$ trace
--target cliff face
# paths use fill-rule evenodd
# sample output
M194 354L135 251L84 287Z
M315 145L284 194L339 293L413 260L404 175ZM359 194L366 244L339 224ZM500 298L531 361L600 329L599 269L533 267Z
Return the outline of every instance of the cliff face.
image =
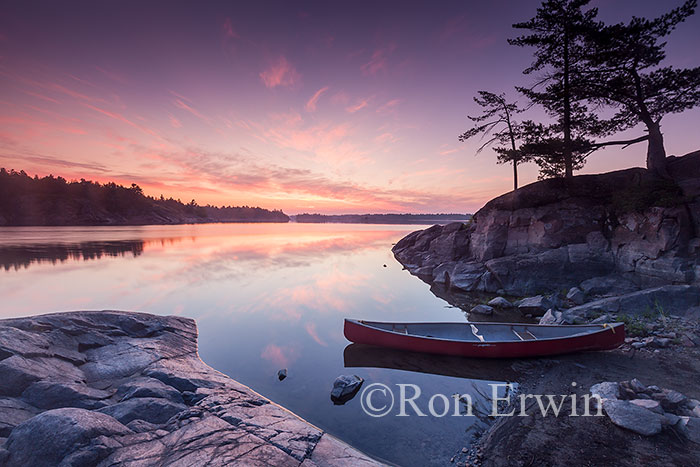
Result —
M450 289L506 294L518 296L560 291L575 286L598 287L601 294L618 294L649 287L671 284L699 284L700 278L700 151L669 160L673 181L662 181L654 178L644 169L637 168L602 174L577 176L570 180L554 179L537 182L492 200L476 213L471 224L455 223L412 233L396 244L393 251L397 259L411 272L431 284L440 284Z

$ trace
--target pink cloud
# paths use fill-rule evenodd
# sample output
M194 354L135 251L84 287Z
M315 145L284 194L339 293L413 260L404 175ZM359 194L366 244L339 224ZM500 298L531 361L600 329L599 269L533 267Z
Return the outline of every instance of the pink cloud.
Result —
M398 139L397 137L391 133L387 132L381 134L374 138L374 141L381 144L384 143L393 143L399 140Z
M225 38L228 39L233 39L238 38L240 37L234 29L230 18L226 18L223 24L222 29Z
M128 81L125 76L110 70L108 70L98 66L95 66L95 69L102 73L109 78L115 81L122 83L122 84L127 82Z
M342 91L335 94L331 97L331 102L336 105L347 105L349 101L349 97L348 96L345 92Z
M326 86L318 90L307 102L305 107L308 112L313 112L315 111L317 107L317 103L322 94L326 92L329 88L330 87Z
M188 104L182 99L178 98L174 100L174 105L180 109L184 110L188 112L207 123L210 123L210 119Z
M317 332L316 325L315 323L308 323L304 326L307 332L312 338L316 342L320 345L326 347L329 345L319 337Z
M121 122L133 127L151 136L158 136L153 130L138 124L132 121L120 114L113 112L88 104L84 103L83 105L86 107L104 115Z
M354 113L368 106L371 99L372 98L362 98L364 99L360 99L357 103L346 108L346 111L350 113Z
M299 356L299 352L295 347L287 346L279 346L272 344L270 344L265 347L261 353L261 358L262 358L280 367L288 367L289 364L297 360Z
M36 93L29 91L24 90L24 93L30 96L34 97L50 102L57 104L61 104L61 102L57 100L42 94Z
M172 115L168 114L170 124L175 128L180 128L182 127L182 123L176 118Z
M300 81L301 76L294 67L284 56L282 56L266 70L260 73L259 76L267 88L272 88L280 86L289 87L293 86Z
M403 101L402 99L393 99L384 104L378 108L377 108L376 112L380 114L386 114L393 113L396 109Z
M390 46L378 49L373 52L369 61L361 65L360 69L364 75L375 75L381 72L386 72L388 67L388 57L396 48L395 44L391 44Z

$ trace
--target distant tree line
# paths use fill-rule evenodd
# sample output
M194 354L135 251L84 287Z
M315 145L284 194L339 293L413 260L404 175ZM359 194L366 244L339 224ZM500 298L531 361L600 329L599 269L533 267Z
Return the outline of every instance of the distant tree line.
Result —
M7 170L0 167L0 225L83 225L160 224L215 222L289 222L289 217L280 210L270 210L250 206L232 207L200 206L194 199L185 204L179 199L146 196L137 184L126 187L111 182L104 184L85 180L69 181L59 176L31 177L24 171Z
M303 213L295 216L296 222L303 223L348 223L371 224L438 224L452 222L464 222L471 219L471 214L447 214L443 213L431 214L360 214L328 215Z
M543 2L533 18L525 22L514 24L514 28L525 31L524 35L508 40L511 45L534 48L534 61L523 73L537 77L530 86L516 86L517 91L528 100L527 106L508 100L505 93L481 91L474 100L483 110L480 115L468 116L476 125L461 134L458 140L466 141L478 135L487 136L476 153L491 145L498 156L498 163L512 163L514 175L514 188L518 189L517 170L520 163L534 161L540 168L540 178L573 176L574 171L582 168L588 156L598 149L613 145L626 146L647 140L647 168L659 177L668 178L666 154L661 126L664 115L685 111L700 104L700 67L680 69L664 65L666 38L676 27L695 12L698 0L688 0L682 5L655 19L633 17L629 22L609 25L597 20L598 8L586 8L590 0L548 0ZM519 119L518 115L533 106L541 106L553 120L548 123ZM647 133L628 140L599 140L621 131L636 127L641 124Z

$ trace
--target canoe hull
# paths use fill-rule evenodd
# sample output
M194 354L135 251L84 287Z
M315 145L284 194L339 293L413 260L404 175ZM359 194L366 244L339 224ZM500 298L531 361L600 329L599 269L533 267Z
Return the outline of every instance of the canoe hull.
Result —
M517 358L556 355L581 351L606 350L617 348L625 341L624 325L617 325L603 328L599 331L586 334L548 339L505 342L474 342L445 339L439 339L416 335L399 334L370 326L358 321L345 319L344 334L349 341L356 343L379 346L408 351L479 358Z

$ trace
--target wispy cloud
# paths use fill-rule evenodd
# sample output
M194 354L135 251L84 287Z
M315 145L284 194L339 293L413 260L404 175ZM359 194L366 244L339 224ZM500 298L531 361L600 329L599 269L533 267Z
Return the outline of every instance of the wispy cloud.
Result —
M288 87L294 86L296 84L300 81L301 76L290 62L283 56L282 56L269 66L270 67L259 74L261 80L267 88L274 88L279 86Z
M207 123L210 123L210 119L180 98L176 98L173 103L178 108L186 111Z
M326 86L318 90L307 102L305 106L305 108L308 112L312 112L316 111L317 105L317 103L322 94L326 92L329 88L330 87Z
M404 101L401 99L392 99L384 104L377 108L376 112L380 114L389 114L395 112L396 108Z
M176 118L173 115L169 114L168 116L171 126L175 128L180 128L182 127L182 123Z
M234 30L231 19L227 17L224 21L223 25L222 26L222 32L224 36L224 38L229 39L235 39L240 37L238 33Z
M361 65L360 69L364 75L375 75L381 72L386 72L388 69L388 57L396 48L396 44L390 44L389 46L375 50L372 55L369 61Z
M371 100L371 98L364 98L360 99L353 105L346 107L346 111L350 113L354 113L362 109L366 108L369 104Z

